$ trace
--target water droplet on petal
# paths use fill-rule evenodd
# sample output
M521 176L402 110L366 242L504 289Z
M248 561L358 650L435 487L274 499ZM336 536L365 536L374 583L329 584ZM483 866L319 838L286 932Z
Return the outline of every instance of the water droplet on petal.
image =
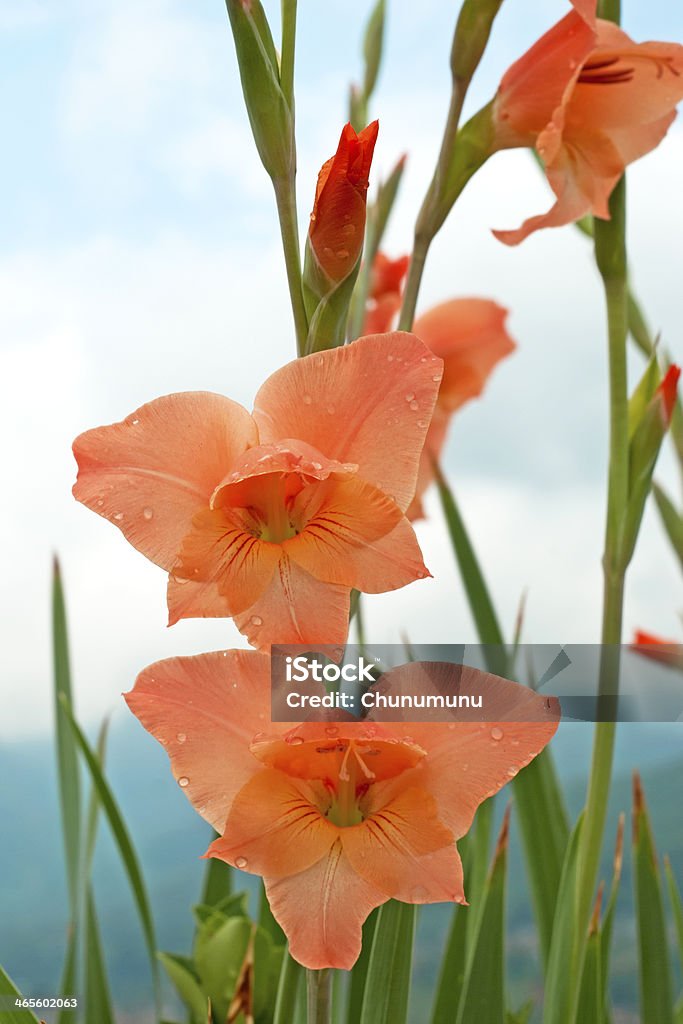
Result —
M519 769L513 766L511 766L507 771L507 773L510 778L514 778L518 773Z
M469 764L467 763L463 763L461 767L463 772L467 772L469 769Z
M417 426L421 428L423 428L427 426L428 425L426 421L422 420L418 420L417 422Z
M347 259L349 256L349 250L342 248L337 251L336 255L338 259L343 260Z
M258 627L263 625L263 620L260 616L256 615L251 615L250 621L252 625Z
M104 499L100 498L97 501L97 505L98 507L102 507L104 504Z
M131 422L132 425L135 426L139 424L139 420L138 418L134 418Z
M145 507L143 510L143 518L148 521L152 519L154 514L153 509L149 507Z
M330 725L325 728L326 734L331 737L337 736L339 732L339 728L334 725Z
M428 895L428 890L423 886L419 885L414 887L411 891L411 900L418 902L423 901Z
M118 522L122 521L125 515L121 512L119 512L114 514L113 519Z
M305 394L303 397L303 403L306 405L311 405L312 403L312 398L309 394Z
M186 788L189 784L189 778L185 776L181 776L178 780L178 783L181 788Z
M285 741L291 745L301 745L305 742L301 736L295 735L296 736L287 737Z
M356 234L356 229L354 224L348 223L342 229L342 234L346 237L351 238Z
M331 404L327 406L327 413L331 415L335 413L336 409L337 408L333 405Z
M413 401L415 397L414 393L411 392L407 394L406 393L405 398L406 402L409 402Z
M419 407L419 405L417 401L411 401L409 407L412 411L417 411Z
M311 465L314 470L318 471L322 469L322 463L316 461L312 461Z
M387 361L389 362L393 362L394 358L395 357L391 354L390 353L387 357Z
M499 727L495 727L491 729L491 738L495 741L500 741L503 737L503 731Z
M176 738L179 743L183 743L187 740L187 735L183 732L178 732Z
M246 868L248 863L247 858L240 856L235 859L235 865L238 869L242 870Z

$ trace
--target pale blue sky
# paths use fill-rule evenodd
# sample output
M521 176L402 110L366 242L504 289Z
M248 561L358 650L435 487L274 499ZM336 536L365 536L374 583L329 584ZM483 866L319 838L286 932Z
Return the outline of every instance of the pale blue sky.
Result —
M0 267L0 419L5 477L12 495L1 511L6 540L0 613L4 633L2 685L12 697L0 728L10 735L44 729L49 722L48 569L53 548L63 556L71 610L78 702L87 719L114 705L139 668L159 657L242 643L230 623L198 622L165 630L163 574L126 545L116 530L72 502L71 439L88 426L119 419L144 401L168 391L201 388L222 391L248 406L262 378L295 354L271 192L249 136L226 14L221 0L0 0L0 121L2 125ZM422 307L454 295L483 294L506 304L519 351L498 370L484 399L465 410L453 429L447 460L508 628L522 588L529 586L528 640L589 642L597 639L606 429L604 331L600 290L587 245L572 229L541 233L513 251L494 241L489 227L513 227L551 202L547 188L526 153L500 155L477 177L434 246L424 285ZM393 255L409 249L413 220L437 151L448 94L447 62L456 2L390 0L386 58L372 112L381 121L374 176L387 171L401 152L410 151L406 181L386 242ZM333 152L346 112L347 81L360 74L360 37L370 2L300 0L297 88L300 215L305 226L318 167ZM660 149L632 169L629 186L633 274L652 324L679 357L683 220L680 198L683 133L678 123ZM399 622L424 643L474 638L436 505L419 535L435 579L372 602L368 617L379 641L395 640ZM628 590L626 625L680 633L681 582L655 516L649 513ZM564 0L505 0L471 98L472 109L489 99L504 69L568 7ZM667 0L626 1L624 23L635 38L683 39L683 9ZM658 474L676 489L675 466L665 460Z

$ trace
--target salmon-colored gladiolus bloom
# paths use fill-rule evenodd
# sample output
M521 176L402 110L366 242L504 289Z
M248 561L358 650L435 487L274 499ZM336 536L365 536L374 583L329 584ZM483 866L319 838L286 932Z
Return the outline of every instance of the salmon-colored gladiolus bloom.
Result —
M403 285L411 258L407 255L392 259L380 251L375 256L371 270L370 286L363 331L364 334L382 333L391 330L395 317L401 306Z
M518 230L493 232L504 243L517 244L539 228L565 225L589 213L601 218L609 218L608 198L628 165L654 149L665 135L675 116L675 106L683 97L683 46L661 42L636 43L614 23L596 18L596 0L573 0L573 10L551 29L507 71L500 84L493 109L496 148L534 146L542 160L557 202L547 213L530 218Z
M351 968L361 949L361 926L372 909L391 898L417 904L444 901L465 902L462 868L455 842L468 831L478 805L501 788L547 744L558 727L558 702L493 676L486 676L485 708L506 707L507 717L499 721L426 722L312 721L297 723L270 723L270 658L255 651L229 651L163 661L144 670L125 699L144 727L162 743L170 757L173 774L196 809L220 834L206 852L240 869L263 876L271 910L288 937L292 956L308 968ZM416 663L393 671L412 674L452 672L460 667ZM462 670L461 693L467 690L469 668Z
M643 631L636 631L631 648L636 653L670 667L683 670L683 643L667 640Z
M294 361L273 374L257 392L253 415L228 398L205 392L173 394L146 404L121 422L85 432L73 443L79 470L74 497L119 527L132 545L169 573L168 602L171 624L184 617L230 616L257 648L272 643L342 643L347 637L350 588L372 593L388 591L429 575L405 512L414 494L419 460L442 374L442 363L414 335L398 333L362 338L350 345Z
M323 166L319 172L313 210L310 217L309 246L319 268L330 284L335 284L345 279L357 264L363 244L366 214L366 199L369 182L369 173L378 132L378 122L374 121L358 134L349 123L343 128L336 153Z
M444 372L434 412L421 458L415 497L407 513L410 519L420 518L423 514L421 498L433 479L433 459L438 458L444 444L452 415L470 400L479 396L495 366L514 351L516 346L506 329L507 310L491 300L476 298L463 298L448 301L433 308L418 318L414 325L414 331L444 363Z

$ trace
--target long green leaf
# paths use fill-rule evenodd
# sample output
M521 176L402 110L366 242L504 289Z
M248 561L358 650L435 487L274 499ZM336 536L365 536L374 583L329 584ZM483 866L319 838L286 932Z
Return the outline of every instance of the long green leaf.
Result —
M38 1024L38 1020L31 1010L17 1008L12 1005L14 1000L21 1000L23 996L0 965L0 1020L5 1024Z
M666 877L670 903L672 908L678 944L678 948L681 967L683 970L683 903L681 899L681 895L670 862L669 857L665 855L664 859L665 873Z
M85 1021L97 1021L97 1024L114 1024L114 1019L105 963L102 948L94 900L92 890L88 886L85 911L85 940L87 952L85 980Z
M137 856L122 815L101 769L97 759L75 719L66 699L62 697L61 702L79 748L88 768L92 782L97 791L103 810L106 816L129 882L139 916L150 962L157 1006L160 1002L159 975L156 956L156 941L153 920L144 880Z
M578 1006L577 1019L581 1024L603 1024L605 1003L602 983L601 948L600 910L603 890L601 885L599 890L587 940L583 972L581 979L581 989Z
M415 906L391 900L381 906L373 939L360 1019L360 1024L405 1024L407 1019L416 913Z
M360 1019L373 941L379 913L379 908L375 908L368 917L363 925L361 954L352 969L350 980L347 1013L347 1024L356 1024Z
M579 843L584 816L582 812L575 825L569 841L564 862L556 906L550 950L546 972L543 1024L573 1024L577 992L576 965L583 961L579 954L580 945L577 940L575 907L577 882L577 866Z
M548 963L556 901L569 834L569 822L550 749L546 748L515 777L513 784L518 821L526 856L526 863L539 935L539 944L544 963Z
M641 1024L674 1024L673 994L661 881L649 816L639 776L635 773L633 783L633 862L637 928L638 932Z
M503 650L504 641L491 598L474 550L453 494L438 465L434 462L434 471L444 514L452 545L480 640L483 645L496 645L487 653L492 662L488 666L489 670L500 675L505 674L505 658Z
M475 1020L478 1024L505 1024L505 898L509 821L509 809L505 814L490 873L487 879L482 896L482 906L477 918L476 932L469 944L465 977L457 1017L457 1024L469 1024Z
M683 567L683 515L677 510L669 497L657 483L652 483L652 490L662 523L672 546L682 567Z
M304 970L302 966L290 956L286 949L283 959L277 993L273 1024L290 1024L295 1019L298 994L301 986Z
M609 985L609 967L611 955L611 944L616 907L620 884L623 859L624 815L621 814L618 822L616 843L613 864L613 874L609 898L601 931L600 961L603 1008L603 1021L607 1022L609 1018L608 1007Z
M465 976L469 908L457 904L453 909L450 928L441 964L431 1019L432 1024L452 1024L456 1017ZM472 856L472 832L459 839L457 846L463 866L463 874L469 889L469 881Z
M71 913L75 913L78 885L80 841L80 789L77 748L61 702L62 695L71 707L73 703L65 603L59 563L55 556L53 567L52 612L56 746L57 751L59 794L62 820L62 825Z

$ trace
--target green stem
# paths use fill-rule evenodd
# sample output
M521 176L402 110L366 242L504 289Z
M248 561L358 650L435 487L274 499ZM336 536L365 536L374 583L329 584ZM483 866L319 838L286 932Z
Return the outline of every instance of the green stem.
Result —
M330 969L316 970L310 970L306 971L307 979L307 1024L330 1024L331 1018L331 983L332 973Z
M454 77L448 113L439 155L433 177L426 194L416 224L413 251L404 295L399 324L399 330L411 330L414 322L418 296L427 256L431 243L439 228L436 210L437 200L443 189L457 138L458 127L469 82Z
M622 555L622 526L628 498L628 461L629 453L626 349L628 330L628 291L625 240L625 182L623 178L614 191L610 201L611 220L595 220L595 243L596 259L604 284L608 325L610 428L607 512L603 563L604 589L598 710L584 824L580 840L577 893L577 942L581 943L580 958L582 957L600 859L611 777L616 728L615 724L622 627L624 586L627 564Z
M293 114L294 108L294 74L297 4L297 0L282 0L281 5L282 35L280 67L280 83L283 94Z
M293 172L290 178L273 181L281 234L292 310L296 334L298 355L304 354L308 330L308 321L303 299L300 255L294 177Z

